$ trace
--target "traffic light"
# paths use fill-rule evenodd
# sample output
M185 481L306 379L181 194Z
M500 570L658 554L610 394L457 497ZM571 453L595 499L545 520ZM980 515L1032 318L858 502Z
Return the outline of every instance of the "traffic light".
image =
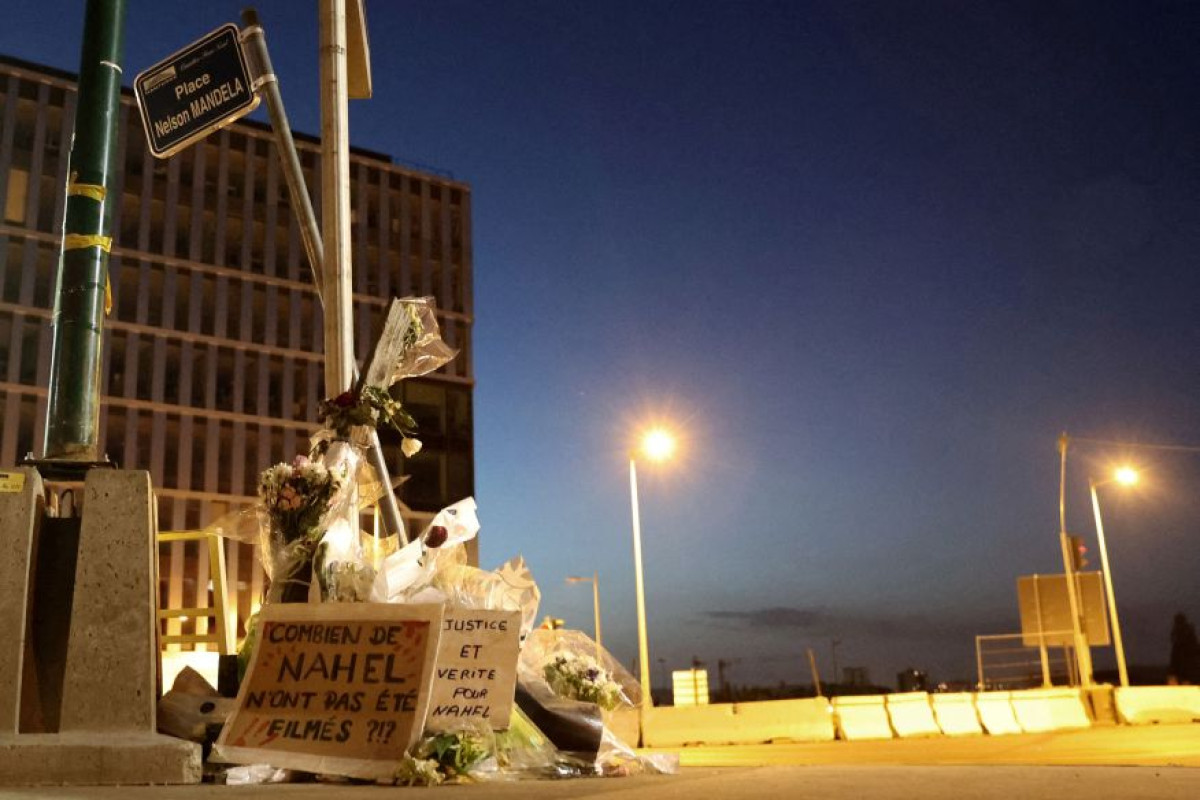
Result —
M1069 535L1069 541L1073 568L1076 572L1081 571L1089 564L1086 558L1087 548L1080 536L1074 535Z

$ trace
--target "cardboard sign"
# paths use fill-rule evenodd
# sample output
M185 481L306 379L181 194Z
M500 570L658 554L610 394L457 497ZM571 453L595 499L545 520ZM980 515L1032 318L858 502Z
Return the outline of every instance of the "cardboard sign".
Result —
M447 608L443 621L432 694L426 726L427 732L436 733L454 729L466 721L483 720L496 730L508 728L515 691L521 616L520 611L499 611Z
M266 763L274 766L370 779L391 778L401 756L420 736L426 716L442 619L441 605L330 603L322 604L272 604L265 606L259 620L259 633L248 672L239 691L237 711L228 719L217 742L218 753L230 762L247 764Z

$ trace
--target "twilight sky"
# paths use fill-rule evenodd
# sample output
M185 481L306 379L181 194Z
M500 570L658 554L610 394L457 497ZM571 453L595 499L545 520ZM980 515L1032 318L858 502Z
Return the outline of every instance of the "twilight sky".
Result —
M1200 5L1187 2L985 2L937 0L766 2L367 0L375 98L350 105L353 143L449 173L473 187L477 473L484 567L523 553L543 590L543 611L591 631L591 587L564 585L564 576L599 571L605 642L628 666L636 650L627 453L642 422L669 420L685 438L682 456L664 468L638 465L653 671L732 659L733 681L808 681L805 647L812 647L827 679L835 637L839 666L865 666L884 685L910 665L939 679L973 679L975 634L1017 632L1016 576L1058 572L1058 432L1105 440L1200 445L1200 157ZM1200 453L1077 445L1068 463L1068 526L1095 546L1086 481L1126 454L1148 469L1141 490L1100 489L1130 664L1165 664L1171 613L1200 617ZM294 127L318 132L315 3L263 0L257 3ZM241 3L129 0L126 83L140 70L239 14ZM0 53L77 71L83 0L9 0Z

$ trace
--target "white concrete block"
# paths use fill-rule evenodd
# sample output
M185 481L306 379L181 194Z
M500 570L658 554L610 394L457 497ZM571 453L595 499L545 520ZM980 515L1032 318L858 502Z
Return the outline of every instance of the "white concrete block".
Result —
M1022 729L1016 717L1011 700L1012 691L991 691L975 693L975 704L981 722L986 733L993 735L1021 734Z
M1012 692L1011 702L1018 722L1024 732L1038 732L1084 728L1091 727L1091 722L1082 692L1078 689L1064 688L1031 689Z
M1116 707L1121 723L1137 725L1143 724L1200 722L1200 686L1137 686L1133 687L1119 687L1115 689Z
M885 704L891 726L899 738L915 738L942 735L934 716L928 693L924 692L894 693L885 697Z
M974 695L969 692L957 692L955 693L935 693L930 695L935 718L942 733L948 736L980 735L984 732L974 700Z
M837 729L839 737L846 740L881 739L893 738L893 731L890 725L884 695L865 695L835 697L832 702Z

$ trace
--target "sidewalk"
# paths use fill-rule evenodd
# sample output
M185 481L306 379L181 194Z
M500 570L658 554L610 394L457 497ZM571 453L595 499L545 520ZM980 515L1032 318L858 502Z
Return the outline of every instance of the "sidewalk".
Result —
M550 800L580 798L620 798L624 800L783 800L791 798L810 800L1025 800L1037 798L1085 797L1091 800L1193 800L1200 795L1200 769L1138 767L962 767L780 766L745 769L686 768L680 775L412 788L308 784L246 787L203 786L174 787L49 788L0 790L0 800L159 800L193 800L199 798L234 798L238 800L309 800L437 797L441 800Z

